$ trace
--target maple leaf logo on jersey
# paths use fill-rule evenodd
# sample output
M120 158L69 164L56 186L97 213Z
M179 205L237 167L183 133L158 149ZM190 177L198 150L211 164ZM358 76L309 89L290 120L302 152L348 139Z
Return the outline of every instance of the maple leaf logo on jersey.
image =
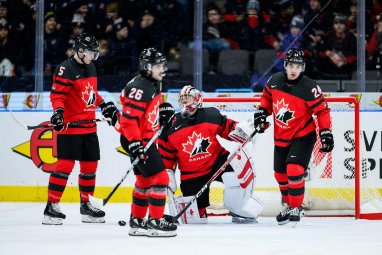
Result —
M201 154L209 154L208 149L211 144L210 139L209 137L205 138L200 135L202 134L196 134L195 130L190 138L190 135L187 142L182 144L183 148L183 151L189 153L191 157Z
M88 86L85 87L85 90L86 91L82 92L82 98L85 102L87 107L92 106L93 106L96 101L96 94L93 88L89 82L88 81Z
M148 120L152 125L153 129L155 129L158 125L159 127L159 111L158 113L159 107L159 101L158 104L154 106L154 107L153 111L148 113Z
M278 100L276 104L273 104L274 111L276 120L280 121L281 122L286 125L288 125L288 121L289 121L294 118L294 112L296 111L292 111L288 108L289 104L285 104L284 99L283 99L279 102Z

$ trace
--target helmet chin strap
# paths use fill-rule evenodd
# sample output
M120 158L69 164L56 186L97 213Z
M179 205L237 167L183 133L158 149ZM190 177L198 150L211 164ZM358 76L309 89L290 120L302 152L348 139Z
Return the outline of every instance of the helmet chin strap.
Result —
M82 52L83 53L83 57L81 58L79 54L80 53L78 49L77 50L77 55L79 59L80 59L83 64L87 64L84 62L85 54L86 53Z

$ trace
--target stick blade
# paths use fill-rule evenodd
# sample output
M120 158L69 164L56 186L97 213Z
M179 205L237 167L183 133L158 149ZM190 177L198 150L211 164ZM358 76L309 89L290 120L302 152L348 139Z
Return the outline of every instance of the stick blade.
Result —
M102 209L104 205L103 203L103 199L98 198L91 196L93 195L88 195L90 203L94 206L99 209Z

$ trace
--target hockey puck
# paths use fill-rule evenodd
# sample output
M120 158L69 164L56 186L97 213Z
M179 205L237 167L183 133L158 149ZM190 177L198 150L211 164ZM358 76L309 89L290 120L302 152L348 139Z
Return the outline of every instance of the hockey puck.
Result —
M118 224L121 226L125 226L126 224L126 222L122 220L118 221Z

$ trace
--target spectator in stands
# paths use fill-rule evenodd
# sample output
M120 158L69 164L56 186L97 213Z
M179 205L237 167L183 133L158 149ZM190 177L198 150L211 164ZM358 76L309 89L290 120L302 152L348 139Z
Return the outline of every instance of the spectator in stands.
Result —
M132 33L136 39L137 48L137 52L142 52L146 48L152 47L157 49L161 49L161 43L163 36L163 28L156 18L155 14L152 10L146 9L143 13L139 20L135 22L134 27Z
M106 16L101 25L102 35L106 38L112 36L113 30L113 26L123 21L123 19L119 14L119 3L114 1L108 4L106 8Z
M44 17L45 26L44 27L44 71L46 75L51 75L57 65L61 63L65 58L65 46L63 38L61 34L57 32L56 27L56 16L54 12L48 12Z
M8 22L4 19L0 19L0 54L1 58L0 61L3 61L3 74L7 74L8 77L10 73L9 71L10 67L9 64L13 65L12 66L11 71L13 77L13 71L16 64L19 64L23 57L22 53L22 49L18 41L11 37L10 34L10 28Z
M284 39L285 36L288 32L290 28L290 24L294 15L294 2L291 0L280 0L277 5L277 12L272 15L270 22L266 23L265 29L266 43L274 48L274 49L279 50L280 46L279 42Z
M95 63L95 64L97 68L97 72L101 75L113 75L114 73L114 60L112 56L111 57L109 47L109 43L106 39L101 39L97 42L99 42L99 57Z
M284 39L280 41L280 49L278 52L277 56L274 60L274 67L277 72L283 71L284 69L284 60L286 52L291 48L294 48L303 50L304 46L304 39L303 35L299 35L304 27L303 18L300 16L294 16L290 24L290 28L289 32L285 35Z
M115 74L122 75L128 75L134 73L137 69L138 64L138 60L137 47L135 39L130 35L129 27L127 22L122 22L114 25L113 36L109 39L110 57L112 58L115 65Z
M256 0L249 0L246 9L246 16L245 23L243 27L243 39L240 43L240 48L250 51L254 52L260 48L264 48L264 38L262 29L264 25L263 22L263 18L261 14L260 3Z
M373 33L373 34L369 40L366 45L366 50L367 54L366 61L366 69L369 70L377 70L381 71L382 69L382 14L378 15L377 16L377 20L375 25L375 29Z
M355 65L357 58L357 39L353 34L348 32L346 27L347 17L343 15L336 15L333 21L333 30L328 35L324 37L324 43L320 52L320 64L319 64L322 74L322 79L351 79L351 74L355 69Z
M222 19L220 10L214 5L208 7L207 12L207 22L203 26L203 43L202 41L203 48L207 49L211 54L218 55L220 51L226 49L230 49L231 46L227 39L227 35L224 24ZM193 43L189 45L192 49Z

